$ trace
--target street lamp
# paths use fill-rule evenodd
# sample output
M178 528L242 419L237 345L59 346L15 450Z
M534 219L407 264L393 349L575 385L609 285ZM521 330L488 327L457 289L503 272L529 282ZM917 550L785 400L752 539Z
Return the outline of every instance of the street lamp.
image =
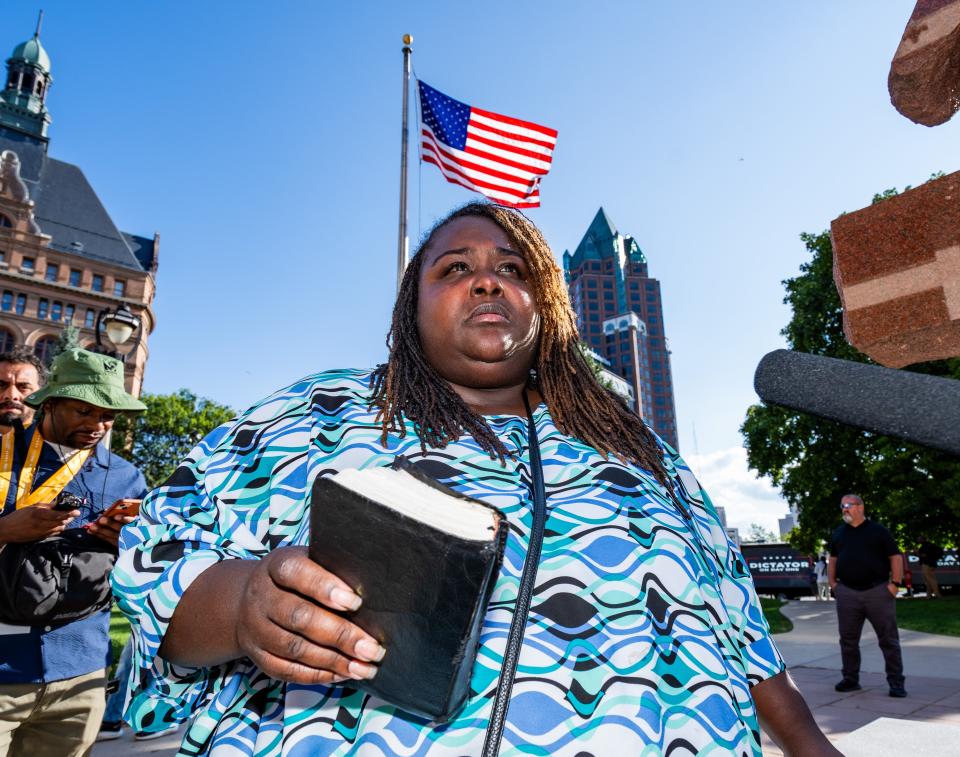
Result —
M125 304L121 304L114 310L101 310L98 316L95 331L97 351L116 358L124 362L127 357L134 352L138 345L142 335L141 322L140 318L134 315ZM136 331L136 338L128 349L122 352L118 349L130 341ZM112 347L105 345L102 338L104 334Z

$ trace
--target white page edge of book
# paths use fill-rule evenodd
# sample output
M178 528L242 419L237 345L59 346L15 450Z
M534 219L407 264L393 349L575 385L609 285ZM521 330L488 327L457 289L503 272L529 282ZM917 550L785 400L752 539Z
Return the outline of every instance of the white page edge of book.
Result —
M451 496L421 481L406 471L383 467L363 469L346 469L333 475L331 480L361 495L377 502L405 516L441 531L470 541L490 541L496 530L497 515L489 508L471 501Z

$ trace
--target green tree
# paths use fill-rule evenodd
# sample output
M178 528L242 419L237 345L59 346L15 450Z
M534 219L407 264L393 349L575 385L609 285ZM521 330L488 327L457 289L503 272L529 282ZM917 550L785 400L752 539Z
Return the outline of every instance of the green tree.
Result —
M771 405L751 405L741 429L747 449L749 466L779 487L784 498L799 509L799 525L789 534L792 546L812 553L840 522L838 503L845 493L858 493L866 500L868 515L887 524L904 548L911 548L925 533L943 543L960 542L960 465L949 455L887 437L871 434L811 415ZM784 302L792 308L792 319L782 331L791 350L866 363L872 362L847 342L842 329L842 308L833 279L833 253L828 230L817 234L801 234L812 260L800 266L801 275L783 282L786 292ZM960 379L960 359L909 366L909 370ZM873 202L880 202L898 193L894 189L876 195Z
M171 394L145 394L139 398L147 405L147 411L137 415L120 414L115 422L111 445L113 450L125 456L141 470L151 488L163 483L192 448L209 432L236 415L231 408L208 399L198 397L185 388Z
M596 359L589 345L581 340L578 344L580 350L586 362L591 369L598 382L605 388L612 391L613 387L612 383L603 373L604 367L600 361Z
M79 331L72 323L68 323L59 333L53 349L52 356L53 357L71 349L79 347Z
M771 530L765 528L762 524L756 523L751 523L747 535L742 539L743 543L766 543L779 541L776 536Z

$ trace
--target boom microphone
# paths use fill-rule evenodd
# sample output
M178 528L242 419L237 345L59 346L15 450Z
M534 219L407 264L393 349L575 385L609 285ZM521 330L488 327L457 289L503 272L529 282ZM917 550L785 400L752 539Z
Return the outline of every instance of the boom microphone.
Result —
M757 394L766 402L801 411L868 431L891 436L960 456L960 381L956 380L780 349L769 353L762 358L756 370L754 384Z

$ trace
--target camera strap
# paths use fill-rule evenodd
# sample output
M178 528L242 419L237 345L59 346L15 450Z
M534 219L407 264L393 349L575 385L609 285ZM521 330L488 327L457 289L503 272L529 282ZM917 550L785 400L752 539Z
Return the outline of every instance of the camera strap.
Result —
M30 488L33 482L44 442L39 428L35 428L25 461L19 473L16 500L16 510L42 502L51 502L78 473L91 453L90 449L77 451L55 472L42 484L31 491ZM15 433L11 431L0 436L0 504L0 511L4 507L13 477L13 455Z

